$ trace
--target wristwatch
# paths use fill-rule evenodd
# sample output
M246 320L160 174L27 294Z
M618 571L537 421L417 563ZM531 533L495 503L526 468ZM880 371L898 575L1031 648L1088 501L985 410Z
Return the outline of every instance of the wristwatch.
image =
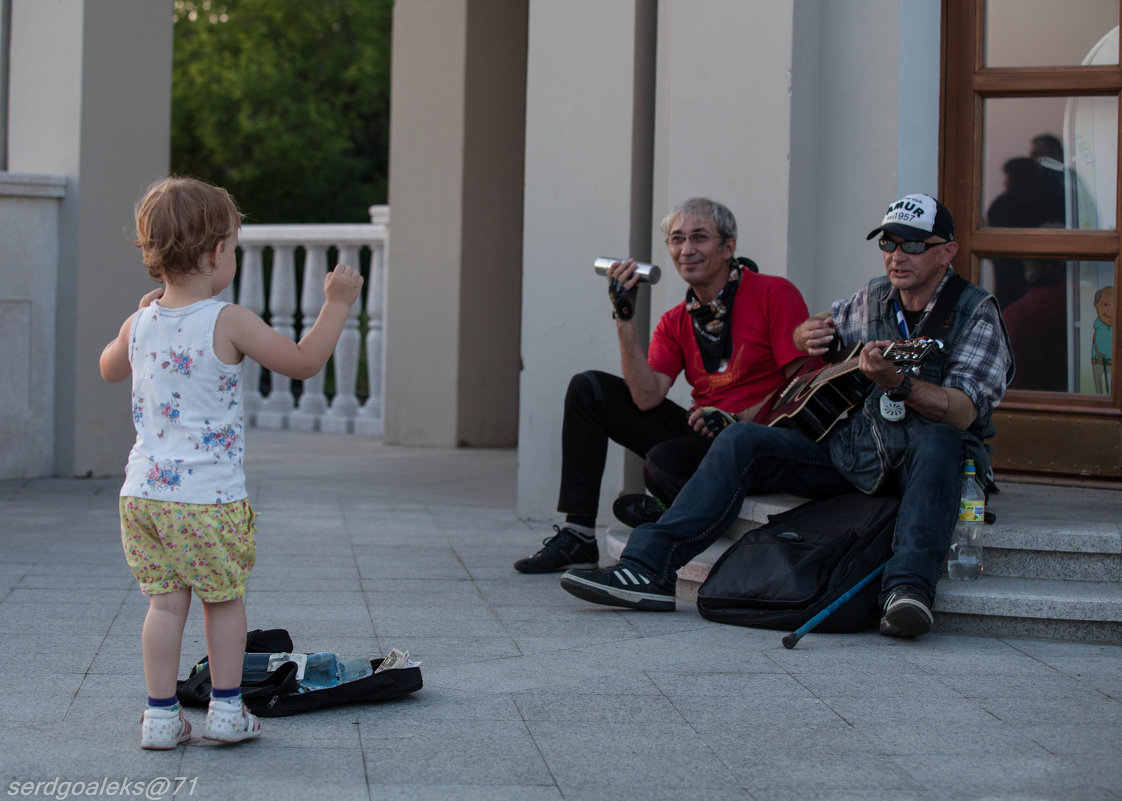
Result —
M909 376L904 374L901 384L885 393L886 397L893 402L904 402L909 396L912 389L912 383Z

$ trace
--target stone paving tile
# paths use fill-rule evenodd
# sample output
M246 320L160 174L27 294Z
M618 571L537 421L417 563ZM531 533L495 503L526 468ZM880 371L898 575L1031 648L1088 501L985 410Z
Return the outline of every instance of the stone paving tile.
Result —
M138 749L138 721L145 697L139 641L148 605L123 563L116 516L117 480L0 482L0 773L8 782L180 776L193 782L191 799L273 799L314 786L316 797L372 801L384 799L522 801L715 798L754 801L984 801L1121 801L1122 647L933 634L914 642L889 640L872 632L853 635L810 634L793 651L781 647L781 633L706 622L688 602L669 615L588 606L559 589L557 575L524 576L511 563L537 549L551 523L519 520L514 511L514 452L391 448L356 438L252 431L248 463L251 497L259 515L258 558L246 600L251 628L287 627L297 649L376 655L400 646L422 661L425 688L405 699L265 720L262 739L230 749L198 740L206 710L189 709L197 738L186 747L159 754ZM180 657L181 676L206 652L201 603L193 602Z
M476 786L457 784L440 785L426 784L412 785L390 784L377 784L370 787L370 801L432 801L432 799L455 799L459 801L557 801L574 798L570 795L562 796L557 786L505 786L497 787L493 785Z
M387 736L363 738L362 748L370 781L374 784L485 784L500 787L511 785L551 785L553 781L533 738L521 720L469 721L416 720L395 729Z
M894 758L886 755L868 754L856 759L852 755L838 754L816 754L813 759L808 759L797 753L786 755L771 755L766 759L756 759L734 769L734 773L753 796L775 797L777 793L787 792L795 783L803 799L813 799L841 788L854 794L886 793L896 797L925 790L924 784L917 780Z
M643 737L625 736L626 727L618 725L591 725L585 721L528 721L527 725L540 752L563 793L600 791L605 799L619 795L634 798L661 797L663 791L690 790L701 797L727 791L739 785L736 777L713 752L708 743L694 732L684 721L671 719L656 727L643 726Z

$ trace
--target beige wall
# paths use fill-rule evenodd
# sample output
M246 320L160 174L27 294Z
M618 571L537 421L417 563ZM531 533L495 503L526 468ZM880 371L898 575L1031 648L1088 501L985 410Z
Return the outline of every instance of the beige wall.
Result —
M385 441L423 446L512 445L516 438L521 249L522 147L525 58L525 0L417 0L395 4L389 198L393 219L387 264Z
M129 386L104 384L98 374L97 356L151 284L136 253L123 233L131 221L132 204L145 186L168 170L172 27L168 5L141 0L115 0L111 5L84 0L13 0L8 168L13 172L61 175L68 179L68 190L60 208L59 283L57 342L55 471L59 476L121 474L133 434L129 409Z

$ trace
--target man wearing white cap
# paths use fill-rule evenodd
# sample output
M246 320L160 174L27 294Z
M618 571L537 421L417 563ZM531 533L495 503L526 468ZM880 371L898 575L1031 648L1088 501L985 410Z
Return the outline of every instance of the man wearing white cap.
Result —
M747 491L787 492L811 499L854 491L895 493L901 497L891 557L883 573L881 634L911 638L930 631L935 590L957 517L964 458L973 458L981 477L989 474L989 456L984 440L994 434L991 415L1013 376L1012 352L996 301L984 290L959 278L949 264L958 250L951 213L932 196L913 193L893 203L869 238L877 237L886 272L850 298L834 302L830 313L813 316L794 329L795 347L812 356L824 356L836 339L843 347L863 342L858 367L871 384L863 402L818 442L798 429L739 422L724 430L667 512L657 522L636 527L617 565L599 570L570 570L561 577L562 588L593 603L661 611L674 610L676 570L717 540L735 519ZM883 355L890 342L922 335L940 339L945 348L923 363L916 378L903 374Z

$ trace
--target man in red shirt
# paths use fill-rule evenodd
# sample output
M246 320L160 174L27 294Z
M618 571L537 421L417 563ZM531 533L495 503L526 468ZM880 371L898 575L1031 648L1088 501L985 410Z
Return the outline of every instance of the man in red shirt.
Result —
M809 314L798 288L784 278L759 274L751 260L735 257L737 234L735 217L725 206L704 198L692 198L677 206L661 223L672 262L689 287L684 301L664 314L657 325L646 353L631 319L639 276L633 259L613 263L607 274L621 352L622 378L598 371L587 371L572 377L566 397L562 431L562 475L558 509L566 518L538 552L515 563L516 570L529 574L597 567L599 555L595 537L596 514L609 439L647 458L644 475L653 496L623 496L615 505L617 516L632 525L657 518L700 464L716 432L736 419L752 420L767 398L794 375L806 354L794 348L793 331ZM688 411L666 397L677 376L683 372L691 387L692 407Z

